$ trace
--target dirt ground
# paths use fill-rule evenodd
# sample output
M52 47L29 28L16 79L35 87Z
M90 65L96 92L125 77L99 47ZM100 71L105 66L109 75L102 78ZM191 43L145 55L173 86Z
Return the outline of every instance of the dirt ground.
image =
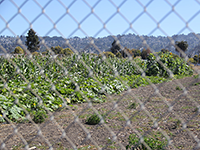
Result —
M2 149L14 149L16 150L23 149L27 143L30 149L47 149L51 148L59 150L75 149L76 148L81 150L92 149L125 149L126 145L128 145L128 138L130 134L138 134L152 137L157 133L162 134L159 140L164 140L168 138L171 145L167 146L166 149L193 149L197 146L197 142L200 138L200 123L198 107L200 104L200 79L196 78L193 76L175 80L169 82L158 84L154 87L150 86L141 87L124 92L119 95L113 95L107 98L107 102L99 104L95 103L92 106L87 103L70 106L70 109L65 108L61 110L54 112L53 117L49 116L45 122L41 124L24 123L12 124L0 124L0 140ZM91 115L95 113L94 110L105 116L106 124L90 125L86 124L86 119ZM78 115L78 119L73 116ZM126 122L130 120L130 125ZM131 109L130 106L134 106Z

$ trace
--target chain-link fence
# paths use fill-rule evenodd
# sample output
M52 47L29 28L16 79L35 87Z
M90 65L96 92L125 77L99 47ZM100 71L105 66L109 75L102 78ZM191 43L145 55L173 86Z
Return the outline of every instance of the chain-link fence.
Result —
M24 1L19 7L14 0L9 0L18 10L16 14L12 14L11 19L7 20L0 14L0 18L3 22L5 27L0 30L1 35L5 30L9 30L13 35L17 34L9 27L9 23L19 14L29 24L29 28L32 28L33 23L43 15L53 24L53 28L47 32L47 36L52 30L56 30L65 40L65 46L71 49L73 54L69 56L58 56L53 49L47 45L45 37L38 35L40 40L40 46L46 47L47 53L31 53L22 40L22 38L17 36L16 45L18 45L25 51L26 55L14 55L8 52L1 42L0 48L5 54L1 57L0 90L1 115L0 134L1 149L112 149L199 149L200 145L200 137L199 102L200 98L199 93L200 89L199 84L199 72L198 67L189 64L187 56L182 49L175 44L176 39L172 38L160 27L160 23L167 18L170 13L174 13L185 25L178 34L186 28L193 31L188 24L194 18L198 15L198 11L187 21L176 11L175 7L180 1L173 4L166 0L166 5L171 7L171 10L158 21L149 13L147 9L152 1L143 6L142 0L135 1L144 9L133 20L129 21L119 8L128 1L123 1L118 5L113 1L109 0L109 3L116 8L116 12L109 17L105 22L95 12L95 7L102 1L97 1L92 7L87 0L82 1L92 11L80 22L70 13L70 9L76 1L72 1L69 5L65 5L63 1L57 0L61 6L65 8L66 12L57 18L55 22L45 13L45 10L52 1L47 1L44 7L41 6L39 1L33 1L42 11L31 21L21 10L28 1ZM183 59L169 52L156 52L149 44L147 40L144 36L139 36L142 43L141 47L147 47L148 58L144 60L139 57L134 57L131 50L120 45L122 36L114 36L107 27L107 23L117 14L123 18L129 26L124 33L130 30L139 35L132 25L144 14L157 24L156 28L151 31L149 35L158 29L169 39L169 46L173 47L182 54ZM82 23L92 14L101 22L102 26L94 36L95 38L102 30L106 30L112 36L111 49L117 50L116 55L108 52L104 52L95 43L95 39L90 37L81 27ZM58 22L62 20L65 16L69 16L75 21L78 27L68 35L72 37L78 29L86 36L88 36L88 42L81 52L71 44L69 38L64 36L57 26ZM97 53L83 53L91 46ZM200 39L198 34L193 33L194 37ZM200 5L200 2L196 0L196 5ZM23 29L25 30L22 34L26 33L28 29ZM0 1L0 5L6 1Z

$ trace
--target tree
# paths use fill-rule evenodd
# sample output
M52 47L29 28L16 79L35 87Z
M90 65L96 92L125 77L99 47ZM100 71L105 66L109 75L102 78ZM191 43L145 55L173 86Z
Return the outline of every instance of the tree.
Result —
M175 43L177 47L176 48L176 52L177 50L180 54L180 57L184 57L182 55L182 50L183 52L187 51L188 46L187 41L180 41L182 42L176 41Z
M61 54L68 56L70 56L74 53L73 52L70 48L64 48L66 49L62 49L60 53Z
M24 50L19 46L17 46L14 51L14 54L24 54Z
M120 46L118 39L117 42L115 39L112 44L111 51L112 53L116 55L120 50L121 49Z
M56 48L52 47L51 46L51 50L56 54L61 54L61 51L64 49L62 47L58 46L54 47Z
M40 47L39 42L40 44L39 40L38 36L37 36L35 31L32 29L30 29L28 33L28 36L26 36L26 40L25 44L28 48L28 50L32 53L38 50Z
M103 52L103 55L102 54L101 52L99 55L100 58L104 55L107 57L105 58L114 58L116 56L111 52Z

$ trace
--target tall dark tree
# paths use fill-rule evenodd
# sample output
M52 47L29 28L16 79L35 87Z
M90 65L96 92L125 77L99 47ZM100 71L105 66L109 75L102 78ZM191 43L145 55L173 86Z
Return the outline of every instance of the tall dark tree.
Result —
M28 49L31 53L37 51L40 47L40 45L38 44L40 44L38 36L37 36L35 31L32 29L30 29L28 33L28 36L26 36L26 42L25 43L28 48Z
M119 42L115 40L114 40L112 44L111 51L112 53L116 55L119 51L120 53L120 48L121 50Z
M180 54L180 57L182 57L182 53L181 53L183 50L183 52L187 51L188 45L187 41L180 41L182 42L176 41L175 43L177 47L176 48L176 52L177 50ZM181 51L181 50L182 50L182 51Z

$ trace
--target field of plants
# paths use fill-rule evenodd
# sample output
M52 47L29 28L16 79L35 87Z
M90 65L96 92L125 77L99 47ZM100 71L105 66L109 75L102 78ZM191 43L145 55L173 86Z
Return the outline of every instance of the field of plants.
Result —
M29 113L34 122L39 123L43 122L46 116L48 111L54 111L61 108L70 103L82 103L89 100L98 103L104 102L107 95L110 94L118 94L130 88L136 88L140 86L144 86L152 83L156 84L184 76L189 76L193 74L192 69L187 65L185 61L178 57L174 58L171 53L162 53L159 57L163 65L157 62L156 57L152 54L149 55L147 60L143 60L139 58L132 60L114 57L115 58L108 58L89 54L75 55L68 57L55 58L50 56L35 56L32 58L20 55L12 58L8 58L0 57L0 108L1 112L0 121L5 122L11 121L18 122L27 120L26 113ZM167 67L175 75L170 77L170 73L164 68Z

